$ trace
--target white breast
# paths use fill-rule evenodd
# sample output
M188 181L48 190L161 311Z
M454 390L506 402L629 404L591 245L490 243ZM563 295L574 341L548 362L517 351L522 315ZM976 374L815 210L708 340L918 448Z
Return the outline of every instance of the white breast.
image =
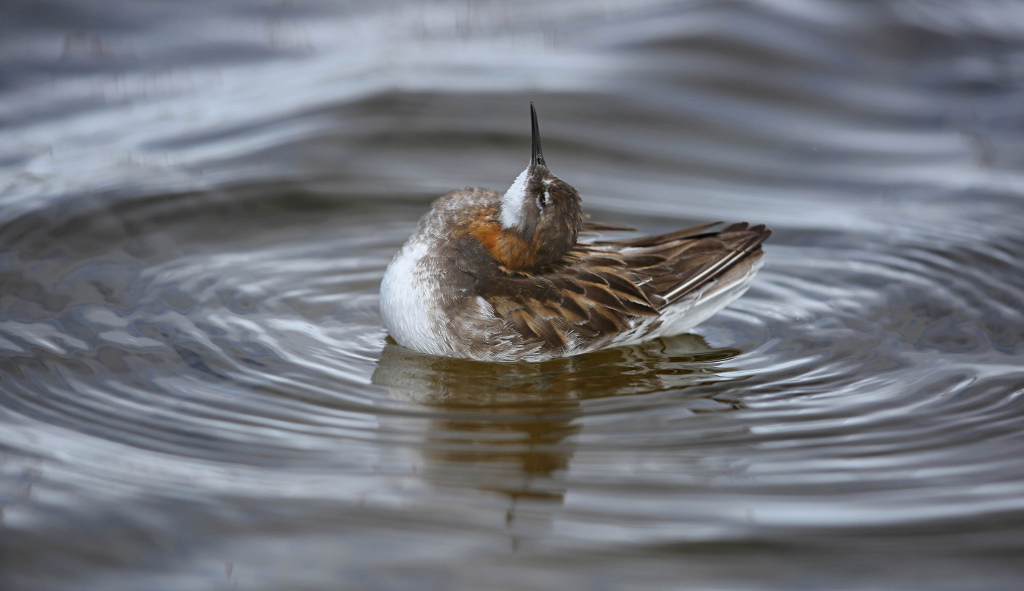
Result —
M427 243L420 238L408 241L390 263L385 273L381 286L381 312L385 326L392 337L400 344L408 348L438 355L444 354L436 331L438 311L431 296L437 289L436 280L424 271L423 262L430 252Z

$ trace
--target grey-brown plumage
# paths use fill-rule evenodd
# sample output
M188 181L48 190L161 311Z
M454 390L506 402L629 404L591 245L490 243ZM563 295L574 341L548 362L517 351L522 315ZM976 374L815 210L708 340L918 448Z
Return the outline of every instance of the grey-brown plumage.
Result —
M711 285L728 274L745 276L762 257L761 243L771 234L763 225L753 227L741 222L715 231L710 228L720 224L709 224L666 234L631 239L602 241L576 245L558 264L539 274L513 273L497 274L479 278L475 285L477 293L493 307L497 315L506 320L530 340L541 342L540 351L552 353L565 352L572 343L580 338L593 342L613 341L638 323L653 333L663 324L662 313L671 305Z
M532 162L504 196L484 189L464 189L441 197L388 268L381 289L381 309L387 328L399 344L427 353L496 361L541 360L677 334L701 322L744 292L762 257L761 245L771 232L762 225L735 224L721 228L717 222L661 235L617 240L579 240L580 233L632 230L620 226L583 221L581 198L575 188L551 173L541 153L535 112L531 106L534 133Z

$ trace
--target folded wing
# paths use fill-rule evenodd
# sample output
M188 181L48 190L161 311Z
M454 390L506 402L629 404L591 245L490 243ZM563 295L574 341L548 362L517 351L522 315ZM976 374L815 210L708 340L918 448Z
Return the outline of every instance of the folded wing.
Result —
M771 233L762 225L750 227L744 222L713 231L713 223L661 235L579 244L557 265L548 272L533 275L517 274L484 278L477 283L477 291L493 308L497 316L506 320L528 341L541 342L541 350L562 351L571 348L578 338L596 344L643 324L645 320L658 317L663 309L710 284L737 265L752 265L761 255L761 244Z

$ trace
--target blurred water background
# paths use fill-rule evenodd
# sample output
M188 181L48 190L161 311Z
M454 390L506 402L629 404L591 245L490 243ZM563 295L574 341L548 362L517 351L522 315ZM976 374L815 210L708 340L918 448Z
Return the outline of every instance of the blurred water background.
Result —
M823 0L464 2L8 0L0 4L0 587L6 590L385 589L1019 589L1024 566L1024 4L1001 0L844 2ZM545 154L554 172L577 187L592 218L658 232L717 219L767 224L774 229L763 269L746 296L690 335L543 364L491 365L418 356L387 342L378 312L378 286L384 267L437 195L468 185L505 190L529 159L528 103L539 109Z

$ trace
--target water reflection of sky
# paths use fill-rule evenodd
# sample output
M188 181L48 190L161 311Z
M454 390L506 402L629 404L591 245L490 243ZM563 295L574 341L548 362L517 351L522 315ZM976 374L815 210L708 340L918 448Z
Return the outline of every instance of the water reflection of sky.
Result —
M0 18L0 552L3 589L390 588L705 588L1016 588L1024 542L1020 356L1024 349L1020 120L1024 9L999 2L468 2L398 3L31 1L7 2ZM774 229L763 270L745 297L691 335L544 365L497 366L415 356L385 341L376 299L382 269L435 196L466 185L505 189L527 160L529 100L538 103L549 163L578 188L593 219L660 231L717 219L766 222Z

